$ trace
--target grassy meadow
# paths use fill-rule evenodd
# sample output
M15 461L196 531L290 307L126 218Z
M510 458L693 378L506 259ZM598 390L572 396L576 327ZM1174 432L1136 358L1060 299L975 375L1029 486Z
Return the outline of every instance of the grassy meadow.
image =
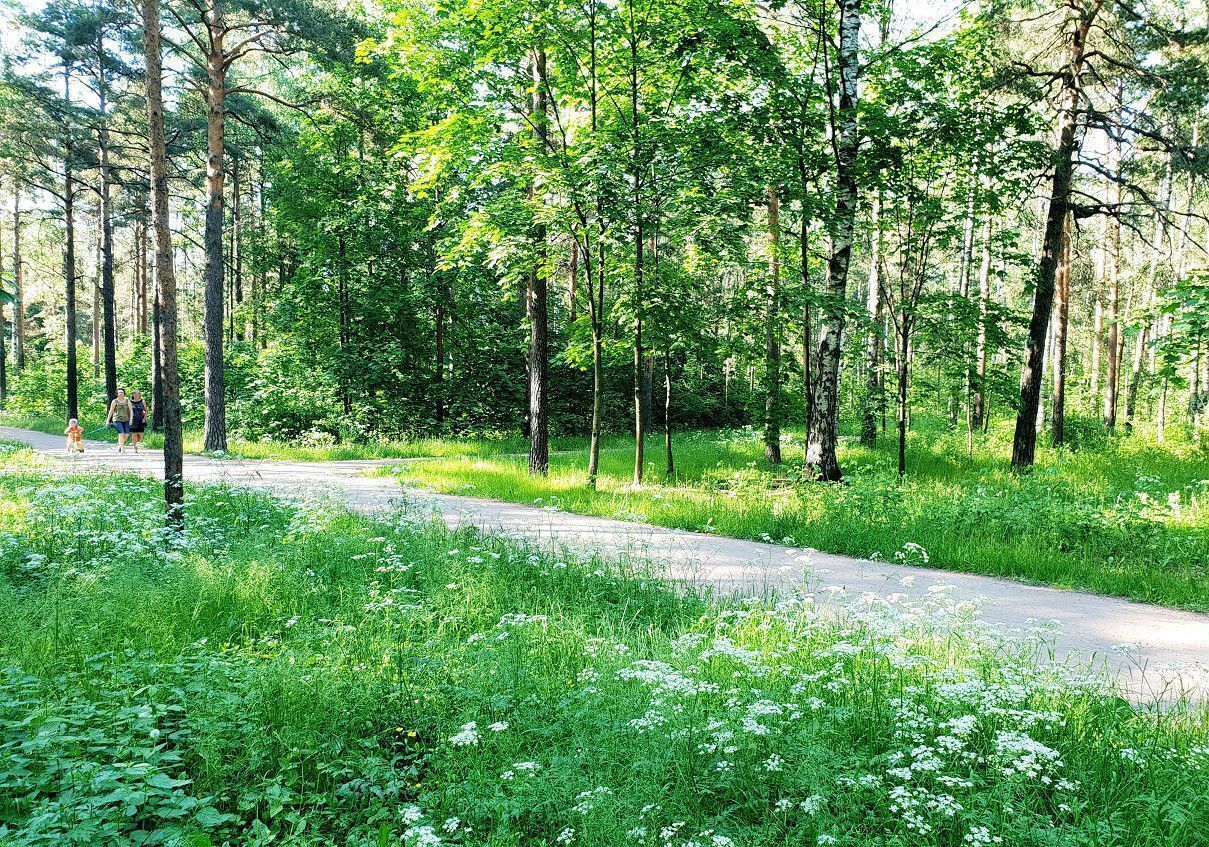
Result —
M921 606L849 597L836 615L801 599L778 604L708 601L668 590L654 578L470 533L453 534L404 513L371 521L322 502L287 505L255 493L218 487L191 487L185 535L165 536L156 485L127 475L49 476L22 450L4 449L0 477L0 845L31 845L493 845L725 847L756 845L1101 845L1198 845L1209 830L1209 713L1189 706L1141 709L1103 692L1086 668L1045 666L1034 659L1043 642L1005 642L980 625L975 610L938 595Z

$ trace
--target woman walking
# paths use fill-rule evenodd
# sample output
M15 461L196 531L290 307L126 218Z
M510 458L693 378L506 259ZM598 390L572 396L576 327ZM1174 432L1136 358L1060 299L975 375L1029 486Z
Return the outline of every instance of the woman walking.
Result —
M132 414L130 429L131 443L136 453L138 452L138 446L142 443L146 427L148 412L147 406L140 392L136 390L131 392L130 399Z
M106 424L116 429L118 433L118 453L124 452L125 443L131 432L131 424L134 412L131 402L127 397L124 389L118 389L116 398L110 403Z

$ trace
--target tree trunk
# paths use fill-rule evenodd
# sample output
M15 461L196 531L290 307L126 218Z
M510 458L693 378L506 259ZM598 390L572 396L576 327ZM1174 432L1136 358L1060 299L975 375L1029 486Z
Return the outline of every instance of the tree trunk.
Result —
M207 198L204 239L205 250L203 335L205 347L204 432L204 450L208 452L225 451L227 447L223 331L225 275L222 237L224 221L223 198L225 181L224 162L225 134L225 84L226 70L224 45L225 25L219 4L216 0L207 14L208 45L207 66L207 169L205 182Z
M1166 239L1165 214L1170 205L1172 190L1171 185L1172 175L1171 158L1169 157L1161 191L1161 209L1156 211L1153 241L1154 246L1150 259L1146 309L1136 343L1129 387L1126 399L1125 422L1126 429L1132 431L1140 385L1143 378L1148 343L1152 333L1157 339L1160 333L1159 318L1152 319L1149 313L1158 294L1159 285L1158 272L1158 263ZM1154 369L1153 348L1149 366Z
M599 183L593 181L592 186L599 234L596 280L594 284L591 262L592 255L591 228L587 215L583 215L584 237L584 258L592 334L593 378L592 412L587 485L590 490L596 490L601 444L603 408L603 318L605 287L605 250L604 241L605 225L601 211L601 193ZM590 127L593 134L598 131L598 84L597 51L598 43L596 7L593 3L589 10L589 72L588 103L590 111Z
M675 468L673 446L673 429L671 419L672 385L673 386L671 352L665 347L663 358L664 370L664 434L666 465L665 477L669 481L673 480L675 475Z
M908 425L908 399L910 352L910 337L911 319L907 310L903 309L900 314L899 331L899 347L897 359L897 385L898 475L906 475L906 441Z
M645 352L643 358L642 401L642 418L644 422L644 432L649 433L653 426L654 417L653 412L654 357L650 352ZM653 248L648 247L648 256Z
M102 238L101 213L98 203L96 237L96 257L95 278L92 285L91 317L92 373L94 379L100 378L102 374L103 351L103 340L102 317L104 310L104 294L102 286Z
M338 338L339 360L338 372L339 390L343 413L346 419L351 415L352 407L350 384L350 375L352 371L351 352L351 320L346 237L342 230L338 235L338 271L337 275L338 289Z
M256 265L256 269L252 277L252 288L250 293L252 305L249 321L249 333L252 344L258 349L262 347L261 314L264 289L267 281L267 262L262 258ZM258 173L257 192L258 213L255 226L256 240L256 247L262 254L266 248L264 234L266 211L266 198L264 188L263 160Z
M66 376L66 405L68 418L79 418L77 357L76 348L77 326L76 291L76 271L74 209L75 182L74 177L74 147L70 126L65 124L63 128L64 134L64 165L63 198L65 229L64 270L65 292L65 318ZM64 100L70 103L70 71L64 67Z
M814 369L812 363L812 347L813 349L811 304L812 290L809 268L808 232L809 224L805 212L803 212L800 228L800 256L803 293L801 340L802 386L805 414L805 427L808 433L813 414L813 385ZM807 185L803 172L803 186Z
M228 346L234 343L235 333L234 271L233 263L234 251L234 228L228 219L230 212L231 205L229 200L224 199L224 231L227 243L224 259L224 275L225 279L224 296L225 301L224 312L226 342Z
M138 229L140 259L139 257L139 297L140 301L139 334L145 336L148 331L149 315L152 302L149 298L150 278L150 253L148 241L149 233L149 226L144 223Z
M876 446L878 409L882 401L881 392L881 341L879 329L882 307L880 287L881 240L880 223L881 199L880 190L873 200L871 223L871 253L867 299L867 311L870 322L870 328L866 336L866 385L863 403L860 441L863 446L872 447Z
M98 85L100 120L97 135L98 139L100 190L100 289L103 308L103 354L106 394L110 403L116 396L117 390L116 335L116 300L114 270L112 214L110 191L111 176L108 126L106 113L107 107L107 89L103 43L98 43Z
M1105 261L1108 221L1104 220L1104 238L1099 248L1096 272L1089 371L1089 395L1091 407L1094 412L1099 400L1101 360L1104 330L1104 316L1103 299L1106 262Z
M164 440L165 503L169 525L180 529L184 522L183 448L177 344L178 334L178 313L169 216L169 197L163 113L159 0L143 0L142 10L146 79L146 103L150 157L151 208L155 239L156 311L160 328L159 343L161 370L161 388L157 406L163 422Z
M644 442L647 423L643 414L643 362L645 357L643 343L641 310L640 305L642 296L642 268L644 259L643 244L643 225L640 218L636 224L636 240L634 266L635 292L635 308L632 373L635 420L635 449L633 483L638 485L642 484L645 460L644 453ZM638 206L639 200L636 195L634 205Z
M992 221L989 214L983 226L983 243L979 279L978 319L975 359L975 375L973 400L971 414L971 430L978 430L984 427L987 414L986 390L988 355L988 317L991 291L990 286L992 251Z
M546 250L547 228L541 223L533 227L532 237L536 250L536 266L529 274L526 295L526 315L529 326L529 411L530 427L529 474L548 476L549 468L548 417L549 413L548 344L548 288ZM547 99L546 54L542 48L533 53L532 119L539 155L545 155L548 140L547 133L548 104ZM536 186L530 184L530 199L536 196Z
M579 264L580 264L578 240L572 239L570 252L569 265L568 315L568 323L573 325L577 318L578 292Z
M161 432L163 428L163 374L161 340L162 330L161 297L157 280L152 285L152 300L150 306L151 313L150 322L151 333L152 397L152 405L149 425L152 432Z
M963 221L962 238L960 254L958 279L955 293L962 298L968 297L973 256L975 223L974 214L974 194L972 190L967 200L965 216Z
M642 182L644 174L640 130L638 33L633 30L633 4L631 0L630 7L631 31L627 34L630 57L629 75L630 119L632 138L632 174L633 184L632 195L635 245L634 262L634 303L633 369L632 378L633 384L635 452L634 458L633 483L638 486L642 483L645 463L644 442L647 424L643 414L642 392L644 351L642 333L643 319L644 223L642 204Z
M1121 326L1120 297L1120 237L1121 227L1119 215L1113 213L1108 220L1108 230L1106 263L1108 288L1107 293L1108 329L1106 350L1108 360L1105 380L1103 414L1106 428L1111 431L1115 428L1119 395ZM1114 141L1110 146L1109 169L1112 176L1109 185L1109 203L1114 206L1120 204L1121 192L1119 180L1121 163L1121 141Z
M1194 354L1191 358L1188 380L1188 406L1189 420L1192 431L1194 443L1199 441L1201 409L1200 380L1202 352L1202 343L1199 339L1196 344Z
M445 308L446 300L444 287L438 282L434 312L435 346L434 377L435 421L439 431L443 431L446 418L446 387L444 382L446 353L445 349L446 341L446 319Z
M768 192L767 205L769 240L768 278L766 290L765 323L765 385L764 432L765 460L772 464L780 464L782 460L780 444L781 428L781 347L779 335L780 305L780 217L779 198L775 189L770 188Z
M244 303L243 267L243 247L240 158L234 157L232 167L233 184L232 189L232 247L233 287L234 307L232 311L232 320L234 324L236 309ZM236 339L242 341L247 337L243 323L233 332Z
M1126 397L1125 418L1125 427L1127 431L1131 431L1133 427L1140 384L1144 376L1145 355L1151 327L1148 320L1140 327L1133 358L1130 382Z
M592 331L593 377L593 392L588 474L588 487L594 491L598 475L603 421L603 396L604 392L603 371L603 313L605 289L604 249L603 243L598 246L598 256L596 288L590 302ZM591 270L589 265L587 277L590 291L593 284ZM590 249L585 249L585 262L589 263Z
M20 205L22 185L18 179L14 186L13 249L13 277L14 281L12 339L14 367L16 371L21 371L25 365L24 299L23 282L23 262L21 248L21 212Z
M860 18L861 0L840 0L840 42L837 60L840 94L837 112L838 127L837 140L836 205L833 225L832 250L828 265L827 320L820 333L818 353L819 366L807 447L806 463L820 479L838 481L842 476L837 457L839 404L839 384L846 291L858 194L856 170L859 139L857 122Z
M1060 260L1056 273L1056 288L1057 308L1053 330L1053 358L1054 381L1052 405L1052 445L1057 446L1064 444L1064 428L1067 340L1069 324L1069 303L1070 299L1072 216L1068 214L1064 230Z
M1053 160L1054 167L1046 220L1046 226L1020 387L1019 407L1015 429L1011 465L1016 471L1030 468L1034 463L1037 434L1036 425L1042 387L1046 336L1050 321L1055 289L1056 274L1070 202L1081 81L1087 33L1103 1L1096 0L1091 9L1072 19L1066 66L1062 72L1061 104L1056 127L1057 142Z

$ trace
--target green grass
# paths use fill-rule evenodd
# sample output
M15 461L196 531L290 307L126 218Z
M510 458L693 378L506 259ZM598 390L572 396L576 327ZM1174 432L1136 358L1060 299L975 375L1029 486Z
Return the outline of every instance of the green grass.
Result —
M1185 608L1209 611L1209 457L1191 447L1159 446L1140 434L1078 451L1041 449L1035 471L1022 477L1008 472L1008 435L997 432L968 452L964 438L925 424L910 440L908 477L898 478L891 444L870 450L846 440L840 453L847 480L839 486L800 479L800 443L795 436L785 444L786 464L775 469L766 464L758 435L749 431L691 433L677 439L676 477L663 478L661 443L651 439L645 486L632 486L632 444L614 437L605 443L597 492L588 488L584 453L554 455L548 480L529 476L524 456L472 455L407 462L392 471L404 484L455 493L562 508L572 512L645 521L664 526L809 547L836 553L921 563L925 557L905 545L922 545L933 567L995 575L1055 586L1081 589Z
M1080 668L1045 668L1032 659L1038 644L1004 644L944 597L918 608L853 602L839 618L802 604L716 603L666 590L657 580L464 532L455 535L403 515L373 522L320 502L292 508L257 494L214 487L190 489L187 535L165 539L155 485L129 476L47 477L7 450L0 475L0 844L19 845L549 845L676 847L745 845L1101 845L1198 845L1209 830L1209 714L1187 706L1141 711L1099 690Z

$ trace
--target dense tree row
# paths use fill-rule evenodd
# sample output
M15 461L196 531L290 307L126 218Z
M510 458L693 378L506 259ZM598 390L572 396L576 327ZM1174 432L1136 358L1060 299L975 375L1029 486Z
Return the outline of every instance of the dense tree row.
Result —
M973 439L995 419L1016 418L1014 466L1031 465L1039 436L1064 443L1075 415L1114 431L1152 422L1160 438L1199 432L1209 399L1209 280L1204 271L1205 8L1192 0L988 2L923 25L888 0L713 1L393 0L374 12L293 0L169 0L162 11L99 0L55 0L18 21L24 37L7 54L0 98L5 347L0 383L11 410L77 414L89 357L108 397L133 371L168 399L165 335L181 339L182 414L204 426L206 448L224 449L229 429L243 436L355 438L524 428L531 440L530 470L546 473L549 432L590 432L593 479L603 430L635 433L634 482L644 479L646 434L663 427L667 473L674 473L674 427L757 423L771 463L781 462L785 427L802 427L806 465L826 480L842 475L835 453L841 425L872 444L896 421L901 470L913 410L941 412ZM164 94L148 59L162 38ZM179 322L162 311L180 277Z

